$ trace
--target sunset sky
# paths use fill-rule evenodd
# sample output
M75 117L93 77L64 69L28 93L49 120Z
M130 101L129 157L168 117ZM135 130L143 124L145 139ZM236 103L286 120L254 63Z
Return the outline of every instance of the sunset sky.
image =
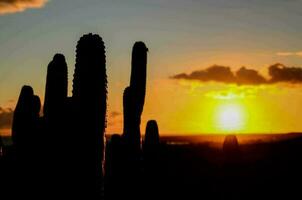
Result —
M107 71L109 85L108 108L108 122L107 133L122 133L122 97L124 88L128 86L130 77L131 50L135 41L144 41L149 49L148 60L147 94L142 120L141 130L144 132L146 121L150 119L157 119L161 134L238 133L281 133L302 131L302 72L300 68L295 69L298 75L292 79L288 78L272 77L268 70L270 66L277 63L282 63L281 68L290 71L295 67L302 67L302 0L185 0L84 0L10 0L0 0L0 133L9 134L9 125L10 109L14 109L22 85L28 84L32 86L43 102L47 67L55 53L63 53L67 60L69 72L69 95L71 95L72 80L75 60L75 46L81 35L89 32L98 33L103 39L106 45ZM225 74L218 78L206 70L214 65L231 70L230 79L224 80ZM254 71L247 70L248 83L241 83L236 73L242 66ZM195 71L199 76L193 76Z

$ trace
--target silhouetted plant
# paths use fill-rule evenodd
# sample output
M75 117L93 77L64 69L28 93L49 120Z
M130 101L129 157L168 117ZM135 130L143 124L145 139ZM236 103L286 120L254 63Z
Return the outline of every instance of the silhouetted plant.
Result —
M113 177L113 176L116 177L118 173L119 174L121 173L122 165L123 165L122 161L123 153L123 142L121 137L119 134L115 134L111 136L110 141L107 142L106 149L106 175Z
M14 111L12 129L12 137L13 143L17 152L17 154L21 153L25 153L26 147L28 147L30 139L30 134L32 133L33 123L35 119L34 98L34 94L33 89L29 86L24 86L22 87L18 101L16 107Z
M147 148L152 148L159 145L160 140L159 139L159 133L158 126L156 120L149 120L147 123L146 127L144 143L144 147Z
M130 132L132 131L131 127L133 124L133 109L132 111L133 104L131 92L131 88L130 87L126 87L123 94L123 117L124 121L123 134L124 138L130 137ZM128 141L129 142L132 140Z
M130 86L124 90L124 131L123 135L126 141L126 143L130 145L132 149L138 151L140 148L140 143L141 137L140 128L141 116L145 100L146 86L146 78L147 56L147 52L148 50L146 46L143 42L136 42L133 47L132 54L132 62L131 71Z
M41 129L40 115L41 107L41 102L39 96L35 95L33 97L33 119L32 124L33 122L32 128L32 132L30 140L31 140L31 145L34 149L38 143L41 143L41 141L39 141L39 136L41 133L39 132L43 131ZM35 153L36 155L36 152L32 152ZM35 149L34 151L36 151Z
M1 135L0 138L0 157L4 156L3 155L4 146L3 141Z
M149 120L147 123L146 128L144 141L143 145L143 149L145 164L146 170L150 172L152 170L156 170L159 160L158 160L160 144L159 132L157 122L154 120Z
M40 126L40 119L39 115L41 106L40 99L38 96L34 95L33 89L29 86L23 86L13 115L12 134L13 144L16 155L16 166L17 182L16 186L20 192L24 193L37 194L33 192L33 188L37 188L37 183L40 181L37 181L38 175L36 174L37 164L39 160L37 156L41 149L37 149L36 145L40 142L37 137L40 132L38 127ZM27 179L31 179L31 183L26 183Z
M240 157L240 151L238 141L236 136L234 135L227 135L225 139L223 145L223 151L225 155L226 161L229 164L235 164L239 161Z
M66 101L67 95L68 82L67 73L67 66L64 55L60 54L56 54L53 58L53 60L49 63L47 71L46 86L45 92L44 107L44 116L47 121L51 120L51 121L61 117L60 113L62 113L62 109L63 109Z
M223 150L225 153L229 153L231 154L238 151L239 146L238 143L237 137L234 135L227 135L225 139L223 145Z
M76 116L75 123L78 141L75 142L80 146L82 146L81 151L78 157L81 168L82 178L86 179L86 181L92 181L96 176L96 182L97 186L93 186L82 180L85 187L89 190L93 190L95 188L100 191L100 187L102 184L103 171L102 173L103 166L104 134L106 123L107 93L107 77L106 72L105 49L103 39L98 35L89 33L81 37L77 44L76 55L76 60L73 84L73 99L76 112Z
M132 51L131 72L130 85L124 91L123 99L124 119L124 123L123 138L125 150L124 169L125 173L123 183L124 187L122 188L125 198L132 198L134 193L139 196L141 184L140 176L141 154L141 134L140 130L141 116L143 109L145 99L146 87L146 78L147 56L147 52L148 50L143 42L136 42L133 47ZM130 180L132 184L128 184Z
M143 42L136 42L133 47L132 54L132 64L131 71L130 86L134 92L137 105L136 110L137 108L138 115L141 115L143 108L145 100L146 80L147 56L147 52L148 50L146 46Z
M34 119L36 120L38 119L40 115L41 103L39 96L35 95L33 97L33 111Z

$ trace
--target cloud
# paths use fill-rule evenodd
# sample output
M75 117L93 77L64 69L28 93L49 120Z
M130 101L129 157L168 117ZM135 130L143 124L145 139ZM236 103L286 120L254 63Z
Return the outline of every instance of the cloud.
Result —
M271 77L270 83L271 82L275 83L278 82L283 82L298 83L302 83L302 68L298 67L288 67L282 64L278 63L277 64L271 65L269 68L269 74Z
M241 67L236 73L236 78L237 83L242 84L247 84L245 85L253 84L251 85L259 84L263 84L267 82L267 81L263 76L258 73L258 71L251 69L246 69L245 67Z
M116 111L112 111L110 114L110 117L113 118L114 118L121 115L121 113Z
M276 55L279 56L302 56L302 51L299 51L295 52L277 52Z
M204 70L193 71L191 74L182 73L173 76L170 78L177 79L198 80L204 82L211 81L224 82L226 83L231 82L229 83L233 82L234 78L234 74L231 71L230 67L215 65L212 66Z
M10 128L12 123L13 114L13 110L9 108L10 109L5 109L1 107L0 108L0 129L3 129Z
M0 0L0 15L8 14L25 11L27 9L36 8L40 8L44 6L48 1L49 0Z
M251 69L248 69L244 67L240 68L235 74L231 71L230 67L224 66L214 65L204 70L200 70L194 71L193 72L189 74L183 73L177 74L169 78L175 79L194 80L195 80L203 82L213 81L225 83L243 84L247 85L252 84L262 84L266 83L266 79L262 76L255 70Z
M189 74L184 73L180 73L169 77L173 79L194 80L204 82L212 81L230 84L245 85L259 85L276 83L280 82L293 83L293 84L298 83L302 83L302 67L288 67L282 64L278 63L269 66L268 70L271 77L267 79L263 76L256 70L252 69L247 69L246 67L242 67L238 70L235 73L231 71L230 67L222 66L215 65L210 67L203 70L198 70L194 71Z

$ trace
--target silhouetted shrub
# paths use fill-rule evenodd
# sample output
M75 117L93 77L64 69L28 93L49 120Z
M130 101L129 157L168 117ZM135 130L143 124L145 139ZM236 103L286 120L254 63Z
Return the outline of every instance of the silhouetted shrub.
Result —
M52 120L54 120L61 117L60 113L62 113L62 109L63 109L66 101L67 95L68 82L67 73L67 66L64 55L60 54L56 54L53 58L53 60L49 63L47 71L46 86L45 90L44 109L44 117L45 117L47 121Z
M77 44L76 55L76 60L73 84L73 101L76 114L74 123L76 134L76 144L81 148L78 157L78 165L81 166L79 176L86 180L81 180L83 185L82 186L91 191L95 189L100 191L102 183L103 172L102 171L103 167L104 149L104 134L106 123L107 93L107 77L106 72L105 49L103 39L98 35L89 33L81 37ZM97 183L97 185L86 184L87 182L93 184Z

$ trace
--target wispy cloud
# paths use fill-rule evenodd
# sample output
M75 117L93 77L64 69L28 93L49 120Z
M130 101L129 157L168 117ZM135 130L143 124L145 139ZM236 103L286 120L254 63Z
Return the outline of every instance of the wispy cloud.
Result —
M113 118L120 116L122 113L115 111L113 111L110 113L110 117Z
M302 51L299 51L295 52L277 52L276 55L279 56L302 56Z
M26 10L26 9L37 8L41 8L49 1L47 0L0 0L0 15L11 14L11 13L22 12Z
M10 128L12 123L13 114L13 110L9 108L7 109L3 109L5 108L0 107L0 129Z

